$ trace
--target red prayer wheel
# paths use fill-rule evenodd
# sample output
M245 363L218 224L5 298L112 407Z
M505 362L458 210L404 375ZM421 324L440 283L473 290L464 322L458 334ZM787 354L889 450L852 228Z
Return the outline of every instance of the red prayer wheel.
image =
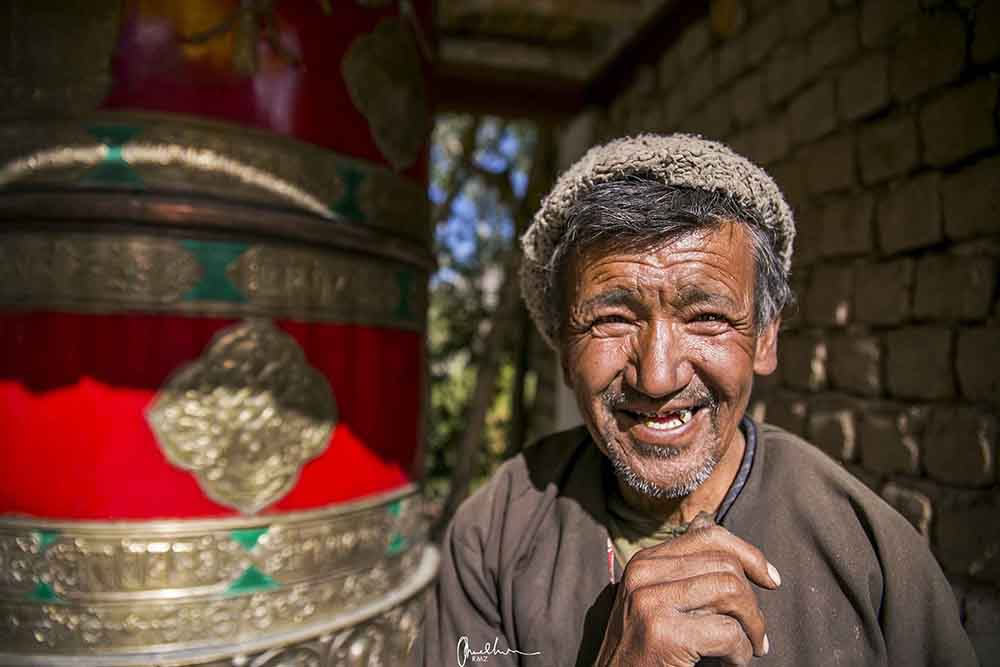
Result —
M0 665L266 665L399 664L419 630L422 595L436 571L437 555L426 543L418 494L425 380L424 339L430 234L426 195L430 2L366 0L131 0L46 8L24 1L10 9L14 59L5 69L19 74L0 119L0 598Z

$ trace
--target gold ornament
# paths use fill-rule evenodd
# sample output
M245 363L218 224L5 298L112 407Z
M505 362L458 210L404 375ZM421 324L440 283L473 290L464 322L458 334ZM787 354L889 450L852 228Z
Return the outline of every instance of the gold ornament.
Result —
M341 70L354 106L365 116L376 144L381 152L397 170L408 167L415 162L426 142L430 127L430 118L418 44L411 26L397 18L386 18L380 22L372 32L358 37L351 44L341 63Z
M199 360L179 369L162 388L146 416L168 461L195 474L205 494L220 503L249 515L257 512L285 496L293 487L304 464L327 449L336 419L335 401L325 378L307 363L296 341L265 319L251 319L219 332Z

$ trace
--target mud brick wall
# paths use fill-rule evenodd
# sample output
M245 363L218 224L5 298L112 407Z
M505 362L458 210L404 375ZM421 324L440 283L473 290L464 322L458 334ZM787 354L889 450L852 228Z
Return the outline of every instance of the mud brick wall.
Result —
M588 112L594 140L647 131L688 131L723 140L770 170L786 194L799 220L793 276L800 306L786 316L777 375L757 382L752 414L803 436L843 464L902 513L925 535L956 589L968 626L986 662L997 659L1000 639L1000 503L997 460L1000 395L1000 307L997 288L1000 259L1000 138L998 134L998 64L1000 60L1000 2L891 0L863 2L815 0L756 0L742 4L721 26L711 16L690 26L657 60L637 67L630 83L609 108Z

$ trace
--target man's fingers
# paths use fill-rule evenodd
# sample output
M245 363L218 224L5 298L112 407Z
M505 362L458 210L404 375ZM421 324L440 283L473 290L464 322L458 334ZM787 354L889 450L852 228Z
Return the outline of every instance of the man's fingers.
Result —
M715 524L710 513L696 516L684 535L637 553L626 567L616 601L617 614L622 616L621 637L643 637L639 643L662 647L665 656L681 650L680 663L686 664L691 651L696 651L691 664L701 657L716 657L731 665L746 665L753 655L765 655L768 649L765 622L750 581L767 588L776 588L780 583L779 575L760 550ZM622 639L626 648L633 645L632 639ZM602 648L615 649L617 641Z
M682 632L690 641L689 645L702 657L719 657L723 664L741 667L749 665L754 653L752 645L740 624L730 616L720 615L694 616L682 614L670 619L676 632Z
M622 579L622 584L626 591L633 591L646 586L685 579L705 574L722 573L744 576L742 563L732 554L726 551L709 551L681 556L665 556L642 558L633 558L626 567Z
M754 653L759 656L765 653L766 623L754 594L745 578L727 573L706 574L667 585L670 589L668 595L675 598L674 608L684 613L727 615L737 620L752 644Z
M734 574L726 572L701 575L691 578L646 586L628 593L625 602L626 624L652 619L660 619L677 614L700 619L705 615L726 615L736 621L749 639L757 655L763 655L765 646L765 620L749 584L742 573Z
M748 578L755 583L766 588L773 589L780 585L780 576L774 566L770 564L759 549L739 538L720 526L713 524L691 530L679 537L638 553L635 558L653 558L682 556L707 551L721 551L731 553L740 563Z

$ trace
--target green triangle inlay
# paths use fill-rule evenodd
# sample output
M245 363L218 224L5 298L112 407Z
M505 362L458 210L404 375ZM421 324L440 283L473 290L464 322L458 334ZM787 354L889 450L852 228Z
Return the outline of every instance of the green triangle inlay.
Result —
M30 599L41 602L55 603L64 602L55 592L50 585L44 582L39 582L34 589L29 595Z
M140 129L132 126L124 125L97 125L88 128L88 132L107 147L108 151L103 161L83 177L84 182L103 184L125 185L142 187L144 184L141 178L123 158L121 147L139 133Z
M39 542L41 552L43 553L60 537L60 532L52 530L40 530L34 531L34 535Z
M387 550L387 554L391 556L399 554L407 548L407 541L405 537L398 533L393 533L390 540Z
M140 176L136 173L128 163L123 161L114 162L106 160L84 175L83 183L125 185L143 187L144 183Z
M251 551L256 545L260 537L267 532L268 527L261 527L251 529L235 530L230 533L232 539L241 545L247 551Z
M359 200L360 186L364 179L364 175L359 171L349 167L340 167L338 172L344 187L343 195L331 208L336 212L349 219L358 222L365 222L365 216L360 207Z
M242 254L248 247L246 243L226 242L215 242L192 240L185 240L180 243L195 256L202 268L202 277L198 284L181 298L187 301L209 300L241 303L247 301L246 296L233 285L226 273L228 266Z
M227 589L227 594L241 594L257 592L272 589L278 587L277 582L269 576L261 571L254 565L250 565Z
M400 517L402 510L402 502L399 498L388 505L387 510L390 515L394 517Z

